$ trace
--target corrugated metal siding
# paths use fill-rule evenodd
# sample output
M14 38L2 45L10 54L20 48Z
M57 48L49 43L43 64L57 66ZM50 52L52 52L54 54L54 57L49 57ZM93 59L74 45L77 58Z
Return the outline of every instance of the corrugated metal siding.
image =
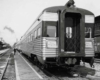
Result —
M32 48L31 53L38 55L42 55L42 38L36 38L38 39L34 39L32 43L29 43L33 45L33 50Z
M92 47L91 49L87 48L85 50L86 56L94 56L94 49Z
M84 40L86 41L84 42L92 42L92 44L91 48L89 48L85 47L85 56L87 57L91 56L89 57L94 56L94 40L92 38L88 38ZM85 45L86 47L86 44Z
M21 48L23 52L24 50L25 54L29 55L30 57L30 53L38 55L41 55L42 53L42 38L37 38L39 39L34 39L33 41L26 43L23 44Z
M44 55L48 57L56 57L58 54L58 48L48 48L47 45L47 41L54 40L57 42L57 38L43 38L43 55Z

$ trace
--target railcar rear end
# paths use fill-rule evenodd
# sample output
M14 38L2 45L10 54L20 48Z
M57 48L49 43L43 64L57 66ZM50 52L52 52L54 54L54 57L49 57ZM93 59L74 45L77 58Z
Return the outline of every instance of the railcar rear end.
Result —
M59 13L59 10L58 13L54 13L53 12L51 16L55 16L53 15L56 14L55 17L58 16L57 21L45 21L44 24L45 28L42 29L46 29L44 33L43 42L43 59L44 59L46 63L52 63L61 65L65 65L68 64L66 65L80 64L80 60L82 59L83 61L91 63L91 61L94 56L94 46L93 48L94 42L93 42L94 40L92 34L93 27L94 23L94 15L92 14L84 14L84 16L81 12L77 12L76 9L73 9L72 11L71 9L69 13L67 10L65 12ZM90 21L86 21L86 18L90 19ZM47 14L51 14L50 12L47 12ZM86 31L89 30L88 32Z

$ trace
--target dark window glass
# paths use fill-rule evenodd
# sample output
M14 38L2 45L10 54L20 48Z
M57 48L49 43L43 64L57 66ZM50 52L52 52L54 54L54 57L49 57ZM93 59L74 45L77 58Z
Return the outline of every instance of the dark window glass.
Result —
M41 34L41 28L38 28L38 36L42 35Z
M37 31L34 32L34 36L36 39L37 35Z
M56 26L47 26L47 37L56 37Z

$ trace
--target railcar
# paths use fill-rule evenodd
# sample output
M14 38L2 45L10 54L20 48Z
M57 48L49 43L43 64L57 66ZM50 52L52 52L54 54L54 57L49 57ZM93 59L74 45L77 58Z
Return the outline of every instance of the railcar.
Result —
M26 32L21 39L19 43L20 43L19 47L22 52L30 57L32 57L34 62L35 61L38 60L39 62L45 66L49 65L66 66L76 65L80 65L80 61L82 60L82 61L90 63L91 65L93 64L94 50L94 40L93 36L94 18L94 14L91 12L87 10L78 8L75 5L74 7L74 2L69 1L65 6L61 6L51 7L44 9L42 13L40 15L36 20Z
M14 50L15 48L18 52L22 52L21 48L19 47L21 46L20 43L21 42L17 42L14 46Z
M100 16L96 16L98 17L95 17L95 23L94 36L94 41L95 53L95 57L99 57L100 59Z

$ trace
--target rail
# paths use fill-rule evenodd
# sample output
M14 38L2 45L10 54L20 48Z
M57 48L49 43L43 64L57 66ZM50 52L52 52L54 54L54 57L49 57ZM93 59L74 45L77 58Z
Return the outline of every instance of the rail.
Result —
M9 61L11 55L10 53L6 61L5 67L4 67L0 76L0 80L3 80L3 77L7 68ZM3 53L0 57L6 56L5 55L6 53L7 52Z

